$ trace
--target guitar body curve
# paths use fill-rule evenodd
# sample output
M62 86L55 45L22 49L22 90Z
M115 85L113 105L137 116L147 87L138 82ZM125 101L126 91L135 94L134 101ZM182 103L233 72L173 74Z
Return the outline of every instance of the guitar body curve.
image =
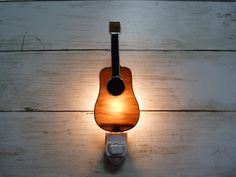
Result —
M132 74L129 68L120 66L120 79L124 81L125 88L124 92L120 95L116 96L110 94L107 89L107 84L112 76L112 67L107 67L101 70L99 75L100 83L100 88L98 97L95 106L95 120L98 126L103 129L107 131L114 132L119 132L126 131L134 127L137 123L139 119L140 112L139 110L139 106L134 94L132 84Z

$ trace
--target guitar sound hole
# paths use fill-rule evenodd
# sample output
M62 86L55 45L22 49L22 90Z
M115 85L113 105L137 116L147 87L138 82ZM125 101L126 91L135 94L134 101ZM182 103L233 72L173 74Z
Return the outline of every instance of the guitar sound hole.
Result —
M109 93L115 96L117 96L123 93L125 89L125 87L124 83L121 79L117 77L118 78L113 78L110 80L109 81L107 85L107 89Z

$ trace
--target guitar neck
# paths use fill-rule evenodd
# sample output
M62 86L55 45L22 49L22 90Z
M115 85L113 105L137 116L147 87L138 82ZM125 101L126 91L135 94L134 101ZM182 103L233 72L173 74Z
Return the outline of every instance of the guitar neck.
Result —
M119 40L120 26L120 22L110 22L110 26L111 42L111 57L112 71L112 75L113 79L115 77L120 77L120 70L119 53Z
M111 34L111 53L112 63L111 61L112 67L112 77L119 77L120 75L120 69L119 54L119 45L118 34Z

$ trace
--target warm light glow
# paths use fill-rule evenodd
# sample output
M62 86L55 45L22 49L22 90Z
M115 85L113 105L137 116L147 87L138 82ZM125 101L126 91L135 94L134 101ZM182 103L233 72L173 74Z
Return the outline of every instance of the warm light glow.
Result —
M116 113L121 113L124 109L124 104L121 99L117 98L113 98L115 99L110 99L110 104L109 102L110 106L108 108L111 112Z
M100 89L98 98L95 107L95 119L98 126L105 130L109 131L120 132L128 130L134 127L138 121L139 117L139 108L138 103L133 92L132 83L132 77L131 72L128 68L122 67L120 69L120 76L123 81L125 85L125 89L123 93L118 96L114 96L109 93L107 89L107 84L111 77L111 68L109 67L104 69L100 73Z

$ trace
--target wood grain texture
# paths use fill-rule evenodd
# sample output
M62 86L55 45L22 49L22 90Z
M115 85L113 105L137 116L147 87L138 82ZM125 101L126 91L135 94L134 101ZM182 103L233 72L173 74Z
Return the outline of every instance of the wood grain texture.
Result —
M86 113L0 113L0 176L7 177L24 177L28 176L43 177L89 177L93 176L97 177L116 176L132 176L140 177L145 176L180 177L185 176L194 177L211 176L218 177L227 176L231 177L236 176L235 163L236 165L236 118L235 120L236 113L142 113L140 121L137 126L128 133L129 153L125 162L119 170L115 171L107 164L103 156L105 132L97 127L92 114Z
M77 2L28 2L0 3L0 50L24 50L65 49L93 49L110 48L110 44L108 32L108 22L111 20L121 21L122 33L120 37L121 49L205 49L228 50L236 50L236 2L205 2L153 1L132 1L128 2L122 1L79 1Z
M236 106L236 61L234 52L139 52L121 52L121 65L129 67L132 71L134 92L139 103L141 110L219 110L235 110ZM4 111L31 110L88 110L93 111L99 90L99 71L106 66L110 66L110 52L28 52L19 53L0 53L0 110Z
M0 177L106 177L110 176L137 177L236 177L236 172L236 59L236 2L221 2L141 1L90 1L50 2L0 2ZM121 168L117 169L109 165L104 157L104 144L105 132L97 126L92 113L99 89L99 71L106 66L110 66L110 42L107 23L111 20L121 21L122 33L120 37L121 59L121 64L130 68L133 75L134 91L141 108L141 114L140 119L136 127L128 132L129 151L125 162ZM37 112L3 112L5 111L39 111ZM37 52L12 52L19 51L42 50ZM168 112L158 112L164 110Z
M112 77L112 72L113 72L111 67L107 67L102 69L99 75L99 94L94 109L95 119L98 126L107 131L115 132L119 132L126 131L134 127L137 123L139 119L140 113L139 106L134 94L132 84L132 75L130 69L126 67L119 67L119 76L122 81L124 85L124 91L120 95L114 96L109 93L108 89L108 84L111 80L113 76Z
M131 1L195 1L206 2L210 1L208 2L235 2L235 0L128 0ZM45 1L43 2L48 1L88 1L86 0L30 0L34 2L35 1ZM0 0L0 2L29 2L26 0ZM92 0L95 1L101 1L99 0ZM107 0L102 0L105 1L109 1ZM115 0L110 0L113 1L117 1Z

